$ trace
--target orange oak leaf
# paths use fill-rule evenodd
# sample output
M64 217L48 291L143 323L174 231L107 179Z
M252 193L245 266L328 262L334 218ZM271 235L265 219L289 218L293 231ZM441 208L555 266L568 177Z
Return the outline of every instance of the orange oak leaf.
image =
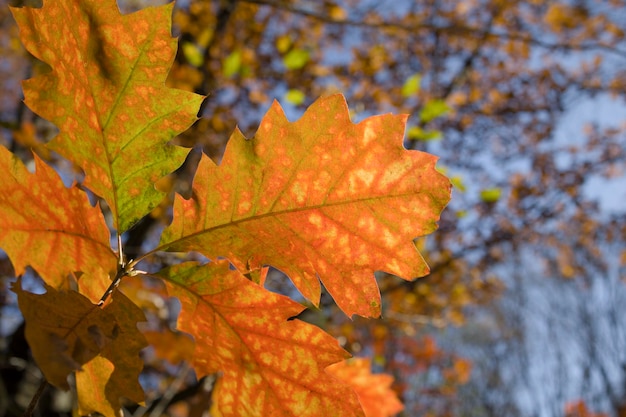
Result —
M79 271L91 271L94 280L108 281L108 272L116 270L116 255L111 249L109 241L110 235L100 208L90 206L86 193L75 187L66 188L55 171L44 163L37 155L34 156L36 172L31 174L19 159L4 147L0 146L0 180L4 189L0 196L0 247L7 253L13 264L17 275L23 274L26 266L31 265L35 269L48 285L58 289L66 285L68 273Z
M371 360L364 358L356 358L331 365L325 371L350 385L356 392L365 413L365 417L390 417L395 415L404 409L395 392L390 389L393 379L392 375L382 374L371 374Z
M77 384L79 392L87 386L98 385L112 392L105 398L113 404L119 404L119 397L123 395L137 401L143 401L143 392L138 382L138 377L143 365L137 353L147 344L136 327L136 322L146 320L142 312L120 293L115 294L112 302L103 308L91 303L87 298L75 291L58 291L47 285L45 294L34 294L23 291L19 277L12 288L18 297L18 304L26 322L25 335L36 361L46 378L53 386L68 390L67 376L77 370ZM110 362L110 371L99 365L96 370L99 374L106 373L106 378L99 380L91 379L86 385L81 379L90 363L105 358ZM98 407L94 411L101 411Z
M154 183L181 165L189 150L167 144L173 137L190 126L196 120L202 96L165 87L165 81L175 55L176 41L170 34L173 3L160 7L153 7L128 15L121 15L114 0L47 0L42 9L12 8L12 13L20 28L21 39L28 51L51 67L53 71L23 82L25 103L36 113L57 125L61 132L47 145L80 167L86 172L85 185L106 201L111 209L115 228L122 233L157 205L165 195L154 188Z
M268 291L244 277L241 273L231 268L226 259L202 266L189 262L167 268L156 275L166 280L168 292L180 300L182 308L177 327L196 338L193 365L199 376L219 372L221 376L214 391L214 414L218 416L272 416L276 417L311 416L363 416L356 394L348 387L325 373L324 368L349 356L331 336L314 326L292 318L305 308L288 298Z
M138 381L138 377L143 367L143 362L139 355L140 351L147 346L146 340L137 327L138 322L146 321L143 311L138 307L120 291L115 291L112 296L113 301L103 309L114 318L117 330L115 342L105 345L99 355L83 365L82 371L76 373L76 387L78 402L78 411L80 415L91 415L97 412L105 416L120 416L121 398L126 398L137 403L142 403L144 399L144 392Z
M419 151L406 150L402 145L407 116L382 115L368 118L357 124L351 123L346 102L341 95L318 99L299 120L290 124L278 102L273 104L253 138L248 140L237 130L231 137L219 167L205 156L200 163L193 185L194 199L186 201L176 196L173 223L164 231L160 248L175 251L197 250L211 258L225 256L242 272L270 264L286 273L305 297L318 305L321 280L340 308L349 315L376 316L380 315L380 296L373 272L379 269L409 280L424 275L430 270L412 242L415 237L427 234L436 229L440 213L451 197L449 180L435 170L436 157Z

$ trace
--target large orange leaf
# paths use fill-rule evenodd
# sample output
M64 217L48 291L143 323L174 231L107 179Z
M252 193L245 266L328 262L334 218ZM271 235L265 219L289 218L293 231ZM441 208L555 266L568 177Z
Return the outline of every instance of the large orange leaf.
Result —
M56 124L60 131L49 146L82 168L86 172L85 185L104 199L112 209L115 228L121 233L146 214L162 200L163 194L154 188L154 183L181 165L188 151L168 144L171 139L195 122L202 96L168 88L164 84L176 50L176 40L170 37L172 3L162 7L150 8L122 17L114 0L55 0L45 1L42 9L11 9L19 27L22 42L33 55L50 65L52 71L24 82L25 102L33 111Z
M248 280L236 270L230 269L228 261L222 260L203 266L190 262L174 266L159 272L158 276L165 278L169 293L179 298L182 308L177 327L193 335L196 341L193 364L198 375L220 372L221 377L214 391L215 416L295 417L318 416L363 416L355 392L325 373L324 368L349 356L331 336L314 326L292 318L302 311L303 307L288 298L268 291Z
M353 387L357 394L364 411L366 417L391 417L402 411L404 407L397 397L396 393L390 388L393 381L393 376L385 374L372 374L370 360L365 358L355 358L332 365L327 368L327 372Z
M49 383L63 389L70 389L66 379L71 372L78 371L76 376L80 409L87 409L87 414L97 411L108 416L116 415L108 411L120 408L120 396L143 401L143 391L138 382L138 377L143 365L138 353L147 344L136 326L137 321L146 321L142 311L118 291L113 297L113 301L103 308L91 303L87 298L75 291L58 291L46 285L46 294L33 294L22 290L19 278L12 289L18 295L18 303L26 323L25 335L38 365ZM87 403L88 407L84 406L85 401L80 394L85 391L102 391L107 394L97 398L96 404Z
M305 297L318 304L320 293L319 278L340 307L349 315L376 316L380 315L380 294L373 275L374 270L382 270L406 279L427 275L429 268L413 244L413 238L435 231L440 212L450 199L450 182L435 170L436 157L423 152L406 150L402 143L407 116L383 115L369 118L357 124L351 123L345 98L336 95L319 100L311 106L300 120L290 124L277 102L272 106L253 138L248 140L237 130L231 137L219 167L206 157L200 163L194 182L194 200L176 199L173 224L162 235L161 248L180 251L197 250L210 257L226 256L243 272L269 264L285 272Z
M34 267L46 283L55 288L62 288L67 282L67 277L70 272L81 271L90 271L92 278L107 282L107 273L116 270L116 257L109 244L110 235L100 209L90 205L86 194L76 187L66 188L57 174L35 155L36 172L31 174L19 159L5 148L0 146L0 181L4 190L0 194L0 248L7 252L14 266L17 275L23 274L27 265Z

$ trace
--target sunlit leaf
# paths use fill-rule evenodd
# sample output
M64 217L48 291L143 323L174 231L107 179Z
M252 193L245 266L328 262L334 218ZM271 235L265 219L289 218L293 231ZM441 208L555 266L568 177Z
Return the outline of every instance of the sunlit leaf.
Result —
M26 104L36 113L57 125L60 132L49 144L50 148L84 169L86 186L105 199L112 211L115 228L122 233L158 204L164 195L153 186L155 182L181 165L188 151L168 144L171 139L195 121L202 96L165 87L165 80L175 54L176 42L170 35L170 19L173 3L157 8L150 8L122 17L114 0L57 0L45 2L42 9L24 8L11 9L20 29L22 42L31 53L52 67L51 72L38 76L23 83Z
M480 195L481 200L486 203L494 203L498 201L500 199L501 195L501 189L496 187L492 188L489 188L481 190Z
M306 98L305 94L301 91L296 89L291 89L289 90L288 90L284 97L286 101L294 105L300 105L304 102Z
M427 123L431 121L436 118L440 117L446 114L450 109L446 102L442 100L435 99L426 102L420 113L420 118L423 123Z
M387 115L368 118L356 125L350 121L346 103L342 96L337 95L317 100L298 122L290 123L276 102L268 112L253 139L248 140L237 130L232 136L219 167L206 157L201 160L194 180L192 200L176 199L174 210L174 221L164 232L159 249L178 251L196 250L213 259L219 256L226 256L243 272L270 264L286 273L305 297L318 304L320 293L319 278L341 308L349 315L378 316L380 312L380 296L373 272L380 269L409 280L427 274L429 268L414 246L413 239L434 231L440 213L450 198L450 182L435 170L436 157L422 152L406 150L402 145L406 116Z
M234 51L226 57L223 63L223 70L224 76L229 78L237 75L240 71L242 63L242 55L240 50L236 50L238 51Z
M310 56L309 51L302 49L293 49L287 53L283 59L283 63L285 67L289 70L296 70L301 68L305 66L309 60Z
M35 155L35 173L31 174L19 159L5 148L0 145L0 175L3 191L0 195L0 248L7 253L13 264L17 275L23 274L26 266L32 266L47 284L55 288L62 288L67 282L68 273L80 271L91 271L96 279L107 280L107 274L116 269L116 257L109 244L109 233L100 209L90 205L86 194L74 186L67 189L56 172Z
M408 97L412 96L416 94L420 91L421 75L417 73L407 78L404 83L402 87L401 92L404 97Z
M285 53L291 47L292 43L292 41L289 35L281 35L283 36L279 36L276 40L276 47L279 53Z
M466 187L462 176L453 176L449 178L452 184L455 189L461 192L465 192L466 191Z
M214 409L211 414L219 416L273 416L278 417L305 416L363 416L356 395L347 385L342 384L323 371L327 366L347 358L349 354L340 348L336 340L313 325L294 319L304 308L288 298L268 291L247 279L237 271L230 268L228 261L219 261L202 266L192 262L176 265L161 271L157 275L165 279L168 291L180 300L182 309L178 321L178 328L193 335L195 342L193 365L198 376L219 372L221 376L213 392Z
M365 417L392 417L404 409L396 394L391 388L393 381L393 376L385 374L373 374L371 371L371 364L369 359L363 358L355 358L332 365L327 368L327 372L347 383L354 388L365 413Z
M196 67L202 67L204 60L203 54L200 48L196 45L190 42L181 42L181 48L183 53L188 62L192 65Z
M425 130L418 126L413 126L407 130L407 137L412 140L429 141L434 141L442 139L442 132L437 130Z
M337 21L341 21L345 20L348 16L348 14L345 9L338 5L331 5L331 7L329 11L329 17L334 20Z

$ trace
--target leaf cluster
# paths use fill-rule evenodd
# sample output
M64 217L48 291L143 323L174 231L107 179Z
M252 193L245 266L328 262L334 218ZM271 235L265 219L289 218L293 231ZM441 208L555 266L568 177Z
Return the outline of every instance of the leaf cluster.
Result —
M0 146L0 170L5 191L0 198L0 247L7 252L18 276L31 266L44 282L45 294L27 292L20 278L13 286L26 322L26 338L48 383L66 390L73 375L79 414L117 415L124 399L142 403L144 393L137 380L142 366L140 352L148 343L136 323L147 321L136 293L118 289L119 284L149 275L165 285L167 295L178 298L181 308L176 327L194 337L187 359L198 377L220 374L213 391L212 412L221 416L318 415L362 416L375 398L389 399L388 416L402 407L388 391L389 379L381 377L378 393L361 393L347 368L327 373L325 369L350 357L330 334L297 318L305 306L264 288L269 265L284 271L302 295L318 307L322 283L346 315L380 316L381 298L373 273L380 270L411 280L429 272L412 239L435 231L440 213L450 198L450 182L435 169L435 156L402 147L407 116L375 116L353 124L344 98L337 94L317 100L298 122L289 122L279 104L274 103L250 140L237 130L231 136L219 166L202 154L191 188L191 200L175 195L171 221L156 244L133 260L125 259L124 234L169 201L158 184L183 164L190 151L170 142L195 121L204 97L164 86L176 49L176 40L170 37L171 4L121 16L114 1L67 0L45 3L42 9L12 9L25 48L52 69L23 83L26 104L37 114L55 124L60 132L35 155L35 172L30 173L17 156ZM66 187L57 173L41 159L54 151L84 173L84 180ZM194 251L207 257L203 262L189 261L156 269L151 261L164 252L188 253ZM286 64L294 70L306 63L307 55L292 52ZM359 375L368 378L368 362L356 362ZM237 72L234 57L228 71ZM183 52L193 58L193 50L183 47Z

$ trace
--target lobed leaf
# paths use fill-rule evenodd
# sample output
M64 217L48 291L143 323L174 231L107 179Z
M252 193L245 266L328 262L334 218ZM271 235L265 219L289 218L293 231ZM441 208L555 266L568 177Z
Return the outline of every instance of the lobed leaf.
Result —
M180 300L182 309L178 321L178 328L191 334L196 341L193 364L198 376L219 372L221 376L214 390L213 399L216 410L211 412L218 416L273 416L277 417L336 416L363 416L355 392L325 373L324 368L349 356L331 336L314 326L292 318L302 311L303 307L288 298L268 291L247 279L238 271L231 269L227 261L222 260L202 266L192 262L176 265L161 271L157 275L166 280L168 291Z
M371 371L371 363L369 359L361 358L354 358L346 361L337 363L332 365L327 368L327 372L353 387L363 408L366 417L390 417L395 415L404 409L396 394L391 388L393 381L393 376L386 374L373 374Z
M231 137L219 167L205 156L200 163L193 184L194 200L184 200L177 196L174 207L174 220L162 235L160 248L175 251L199 251L211 258L226 256L241 272L271 265L286 273L305 297L318 304L320 295L320 279L341 308L349 315L376 316L380 315L380 295L373 273L379 269L409 280L426 274L430 270L412 242L415 237L427 234L436 229L440 213L450 199L450 182L435 170L436 157L422 152L406 150L402 144L407 116L383 115L369 118L357 124L351 123L345 98L335 95L317 101L293 124L287 120L279 104L275 103L264 118L255 136L248 141L238 130Z
M33 294L22 290L20 278L12 288L18 297L18 304L26 322L25 335L33 354L34 358L47 380L53 385L66 390L70 389L67 378L70 373L79 371L76 376L79 395L79 406L83 409L80 392L86 389L91 390L106 389L107 396L98 400L98 408L90 409L87 414L96 411L108 416L116 415L101 406L105 403L111 404L112 409L119 409L119 397L124 396L139 402L143 400L143 392L138 382L138 377L143 365L138 352L147 344L135 326L138 321L146 321L143 313L120 293L116 293L112 302L102 309L90 302L87 298L75 291L58 291L47 285L45 294ZM98 374L98 379L84 373L87 369L91 370L90 374ZM103 361L109 362L109 367L102 367Z
M57 289L66 286L68 273L80 271L90 271L94 280L108 282L108 273L116 269L116 256L109 244L109 232L100 209L90 205L86 194L76 187L66 188L55 171L44 163L37 155L34 156L36 172L31 174L19 159L4 147L0 146L0 180L3 185L3 191L0 195L0 247L7 253L13 264L17 275L23 274L26 266L31 265L49 286Z
M139 355L141 350L147 346L146 340L137 327L137 323L146 321L143 311L138 307L120 291L115 291L112 296L112 302L103 309L112 317L117 325L114 342L105 345L99 355L84 365L82 371L76 373L76 386L78 402L78 411L80 415L91 415L95 413L99 413L107 417L119 416L121 405L120 398L126 398L140 404L144 401L144 392L137 379L143 368L143 362Z
M86 172L85 185L105 200L112 210L114 226L121 234L163 200L163 194L155 189L154 183L180 166L188 151L168 144L173 137L195 122L202 96L165 87L165 80L175 55L176 40L170 37L172 4L159 7L151 7L129 15L121 15L114 0L57 0L45 1L42 9L22 8L10 9L20 28L21 39L26 48L35 56L49 65L53 71L23 82L25 103L36 113L57 125L60 131L48 146L82 168Z

